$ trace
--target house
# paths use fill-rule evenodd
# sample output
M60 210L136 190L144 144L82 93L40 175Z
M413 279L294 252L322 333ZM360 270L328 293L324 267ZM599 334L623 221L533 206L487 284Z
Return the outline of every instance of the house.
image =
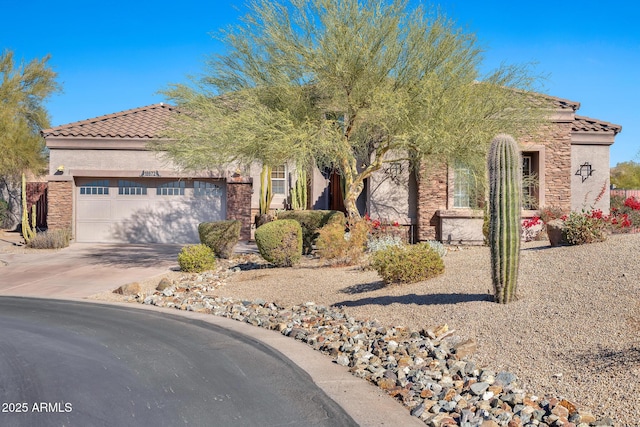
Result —
M522 150L523 178L530 178L524 188L525 204L522 215L524 219L538 214L538 209L544 207L558 207L565 212L598 209L609 213L609 150L622 126L599 120L577 115L580 103L553 97L549 97L555 107L548 122L537 134L518 140ZM480 244L483 240L482 228L483 212L481 205L474 197L474 186L464 165L441 165L419 179L417 193L416 226L418 240L436 239L443 242Z
M162 136L165 123L178 110L166 104L156 104L56 127L42 132L50 152L49 199L48 223L50 228L71 228L77 242L113 242L186 243L198 241L196 229L199 222L234 218L243 221L242 239L250 239L253 219L259 205L260 165L254 165L244 172L226 170L189 173L179 170L170 160L147 148L148 142ZM549 123L536 135L521 140L524 174L531 178L524 191L528 195L523 217L532 217L540 206L557 206L566 211L594 208L609 212L609 148L622 127L609 123L576 115L580 103L551 97L555 108ZM481 243L483 215L481 193L465 165L432 165L420 174L412 173L409 163L389 163L365 182L365 189L358 200L359 210L375 218L400 223L413 241L436 240L453 243ZM315 209L343 209L339 176L333 171L315 169L308 179L308 207ZM294 167L283 165L273 169L270 178L274 194L271 209L287 208L289 191L296 179Z
M207 171L200 173L183 172L158 153L147 149L148 142L161 136L169 117L176 112L174 107L161 103L42 130L50 156L48 183L48 225L50 229L69 228L77 242L178 243L198 242L197 226L200 222L239 218L243 223L241 238L250 238L250 203L252 187L251 179L228 171Z

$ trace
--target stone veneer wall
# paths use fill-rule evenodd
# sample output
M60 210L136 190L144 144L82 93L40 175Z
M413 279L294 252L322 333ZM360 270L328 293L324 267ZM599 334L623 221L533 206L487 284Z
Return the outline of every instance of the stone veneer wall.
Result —
M60 229L65 229L72 230L73 222L73 181L48 181L48 203L47 222L49 230Z
M241 220L242 224L240 235L241 240L251 240L251 226L252 222L251 211L252 179L243 177L232 177L227 179L227 198L226 203L227 219Z
M443 163L436 165L429 165L428 169L421 167L418 179L418 190L417 229L416 236L418 241L431 240L440 240L439 231L440 228L438 223L439 219L436 215L436 211L443 209L447 209L447 199L448 195L447 182L447 166Z
M545 145L545 189L545 205L558 207L567 212L571 211L571 123L559 122L544 126L538 134L532 137L522 137L517 141L525 147L529 145ZM447 209L448 185L447 168L444 163L439 166L432 165L425 175L425 168L421 169L418 185L417 239L421 241L434 239L441 240L439 221L436 211Z
M558 207L568 213L571 209L571 123L555 123L544 126L540 133L534 137L519 138L519 142L523 145L534 144L545 146L545 204L548 208L549 206Z

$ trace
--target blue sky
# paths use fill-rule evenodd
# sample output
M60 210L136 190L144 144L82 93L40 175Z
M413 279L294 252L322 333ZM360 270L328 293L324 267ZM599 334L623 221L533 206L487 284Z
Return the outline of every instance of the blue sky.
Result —
M178 2L162 0L113 0L109 2L83 1L3 0L3 24L0 28L0 49L12 49L17 57L29 60L51 54L50 64L58 74L64 92L49 99L47 106L54 126L164 101L157 92L171 83L185 82L187 74L201 74L206 56L224 48L210 37L210 33L237 21L243 10L244 1L234 2L183 0ZM582 103L578 114L622 125L622 130L611 149L611 165L628 160L640 160L640 4L630 1L595 1L569 2L541 0L520 2L508 1L448 0L424 5L437 5L460 26L475 34L485 50L485 69L490 69L502 63L537 62L536 72L547 76L542 92Z

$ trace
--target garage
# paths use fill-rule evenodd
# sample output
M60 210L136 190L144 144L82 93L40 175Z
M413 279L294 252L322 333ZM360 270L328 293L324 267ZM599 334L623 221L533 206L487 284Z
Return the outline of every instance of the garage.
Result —
M142 243L199 243L197 228L199 223L226 219L226 186L224 180L192 178L178 179L148 178L141 177L105 178L75 178L75 234L77 242Z

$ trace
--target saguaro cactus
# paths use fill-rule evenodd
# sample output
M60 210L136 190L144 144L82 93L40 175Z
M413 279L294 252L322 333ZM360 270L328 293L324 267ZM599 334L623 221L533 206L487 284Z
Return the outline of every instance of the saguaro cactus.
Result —
M273 196L272 191L272 187L271 174L272 168L266 165L263 165L261 173L260 182L259 210L259 215L265 215L269 213L271 203Z
M522 174L520 152L514 139L510 135L500 134L493 139L488 156L489 184L489 241L491 256L492 277L495 301L499 303L507 303L515 299L517 285L521 231Z
M26 190L26 178L24 173L22 173L22 194L21 192L22 200L22 234L24 239L27 244L35 237L36 233L36 206L32 204L31 215L31 224L29 224L28 205Z

